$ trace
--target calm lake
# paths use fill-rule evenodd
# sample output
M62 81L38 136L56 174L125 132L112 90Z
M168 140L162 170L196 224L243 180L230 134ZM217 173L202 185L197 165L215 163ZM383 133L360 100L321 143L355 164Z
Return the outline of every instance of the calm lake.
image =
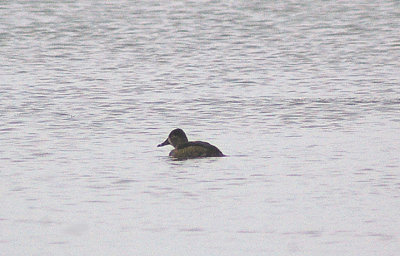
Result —
M249 255L364 255L399 255L400 245L400 1L377 1L261 1L98 1L80 0L58 1L17 1L0 2L0 255L196 255ZM168 157L171 146L156 148L178 126L185 131L190 140L206 141L218 147L227 157L174 161Z

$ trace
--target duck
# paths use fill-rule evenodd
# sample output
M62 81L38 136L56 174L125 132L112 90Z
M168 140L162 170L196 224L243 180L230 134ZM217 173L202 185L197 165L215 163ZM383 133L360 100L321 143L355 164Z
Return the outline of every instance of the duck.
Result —
M160 147L168 145L172 145L174 148L169 154L169 156L175 159L181 160L185 159L207 157L221 157L225 156L217 147L207 142L199 141L189 141L185 133L182 129L178 128L170 132L169 136L165 141L156 147Z

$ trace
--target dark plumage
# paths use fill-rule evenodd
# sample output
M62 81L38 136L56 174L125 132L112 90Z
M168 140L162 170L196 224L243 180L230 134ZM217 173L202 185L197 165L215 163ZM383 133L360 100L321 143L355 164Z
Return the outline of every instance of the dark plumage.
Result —
M186 135L182 129L176 129L171 132L166 140L162 143L157 146L159 147L167 145L172 145L175 149L172 150L169 155L170 156L177 159L183 159L205 157L220 157L224 156L222 152L216 147L206 142L199 141L189 142Z

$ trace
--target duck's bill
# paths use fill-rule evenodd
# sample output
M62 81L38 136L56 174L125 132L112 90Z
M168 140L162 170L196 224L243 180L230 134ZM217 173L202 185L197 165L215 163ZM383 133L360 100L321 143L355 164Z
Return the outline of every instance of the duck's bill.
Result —
M164 142L158 145L157 146L157 147L161 147L166 145L170 145L169 140L168 142L168 137Z

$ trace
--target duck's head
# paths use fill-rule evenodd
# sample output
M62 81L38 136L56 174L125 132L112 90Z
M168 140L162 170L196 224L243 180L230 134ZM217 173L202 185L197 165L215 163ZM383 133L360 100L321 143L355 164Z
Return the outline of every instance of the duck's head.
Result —
M174 129L169 135L167 139L162 143L157 146L158 147L164 146L167 145L171 145L175 148L179 147L178 146L188 142L187 136L186 135L183 130L178 128L179 129Z

